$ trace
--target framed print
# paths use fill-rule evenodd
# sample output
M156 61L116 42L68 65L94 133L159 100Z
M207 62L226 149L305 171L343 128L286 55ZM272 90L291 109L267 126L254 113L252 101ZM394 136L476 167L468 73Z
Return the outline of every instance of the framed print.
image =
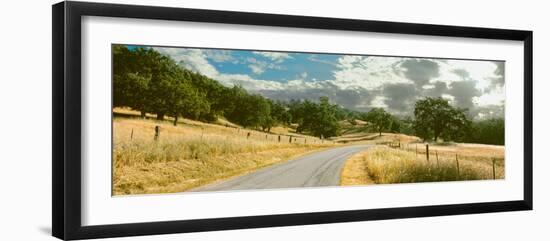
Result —
M68 1L53 6L53 235L61 239L79 239L297 225L524 210L532 210L532 32L528 31L238 12L79 2Z

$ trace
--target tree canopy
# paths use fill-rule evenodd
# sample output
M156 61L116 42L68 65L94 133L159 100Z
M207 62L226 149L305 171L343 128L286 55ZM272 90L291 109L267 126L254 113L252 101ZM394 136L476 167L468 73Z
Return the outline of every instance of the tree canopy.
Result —
M162 120L166 114L176 117L181 116L197 118L202 113L210 112L210 104L206 99L205 91L196 87L189 78L186 78L186 71L178 66L173 60L151 49L139 48L130 51L126 46L113 45L113 102L114 106L126 106L141 111L143 116L148 112L157 114L157 119Z
M364 120L369 122L369 123L373 125L379 134L380 137L382 132L384 130L388 130L392 123L392 115L385 111L384 109L380 108L373 108L364 116Z
M432 139L436 142L438 138L442 137L448 140L457 139L461 138L465 134L471 123L466 116L466 109L459 109L454 107L449 104L448 100L440 97L438 98L427 97L416 102L414 111L415 121L414 123L415 127L415 131L417 135L425 140Z

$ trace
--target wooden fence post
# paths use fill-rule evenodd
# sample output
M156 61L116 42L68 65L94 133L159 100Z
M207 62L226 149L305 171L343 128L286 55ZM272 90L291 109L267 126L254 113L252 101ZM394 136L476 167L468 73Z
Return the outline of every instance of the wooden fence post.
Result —
M131 139L130 137L131 141L133 138L134 130L132 127L131 134Z
M304 138L304 144L307 144L307 138Z
M426 144L426 157L428 164L429 162L429 155L430 157L429 152L429 146L430 145Z
M268 139L268 135L266 133L265 137L266 141Z
M497 177L495 170L495 158L493 158L493 180L498 178Z
M159 139L160 133L160 126L156 125L158 126L155 126L155 134L154 139L155 141Z
M455 154L456 163L457 169L457 180L460 180L460 169L458 157L458 154Z
M418 148L416 143L415 145L415 155L416 159L418 155Z
M281 137L282 136L278 135L278 140L279 144L281 141Z
M439 165L438 152L437 150L435 151L436 157L436 163L438 167Z
M289 136L289 143L292 143L292 138L293 137Z
M250 135L251 135L249 131L247 134L247 139L249 139Z

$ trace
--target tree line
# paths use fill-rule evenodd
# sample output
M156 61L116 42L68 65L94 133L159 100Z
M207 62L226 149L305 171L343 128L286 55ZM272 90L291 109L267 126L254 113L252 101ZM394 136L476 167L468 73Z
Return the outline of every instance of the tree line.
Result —
M142 118L147 113L154 113L160 121L167 116L174 117L174 125L177 125L179 117L209 122L214 121L221 117L247 128L259 129L269 132L273 126L295 124L297 132L325 138L339 135L341 130L341 121L347 120L353 123L356 119L366 121L370 129L381 134L386 131L420 136L423 140L440 140L496 144L504 144L504 119L494 119L475 122L468 118L466 109L453 108L446 99L426 97L415 102L414 118L409 117L401 118L392 115L382 108L374 108L367 112L353 111L331 103L327 97L322 97L317 101L304 100L274 101L257 94L251 94L240 86L227 87L212 79L184 68L168 56L163 55L151 48L128 48L124 45L113 45L113 107L129 107L141 112Z

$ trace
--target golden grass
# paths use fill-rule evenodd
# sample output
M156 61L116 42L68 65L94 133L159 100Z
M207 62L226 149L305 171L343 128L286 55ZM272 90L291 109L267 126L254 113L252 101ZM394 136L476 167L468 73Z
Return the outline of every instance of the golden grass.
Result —
M429 144L430 160L436 160L436 155L443 160L450 159L454 160L456 157L456 153L462 159L479 161L493 164L491 163L494 158L498 164L504 164L504 158L505 154L504 150L504 146L463 143L456 144L444 145L433 144ZM422 158L426 159L426 144L420 143L412 143L410 144L406 144L402 146L403 150L411 152L418 153L418 158Z
M363 156L367 151L360 153L356 154L347 160L342 170L340 181L340 186L359 185L366 185L375 184L369 176L367 170L366 163L363 159Z
M496 179L504 179L504 149L496 147L483 147L463 145L458 145L453 148L448 146L431 148L433 151L437 150L437 159L430 149L430 161L426 161L425 150L417 155L415 151L410 149L396 149L383 146L377 146L365 152L357 154L353 157L346 164L342 173L342 185L354 185L398 183L432 182L443 181L474 180L493 179L493 160L495 160L495 169ZM459 168L457 168L456 160L457 156L459 161ZM353 168L357 170L348 170Z
M180 192L218 180L248 172L265 166L284 161L305 153L331 146L333 144L322 143L314 137L293 139L291 144L288 136L281 136L281 143L276 135L251 130L234 128L188 120L184 120L177 126L173 126L171 122L167 121L162 122L151 120L115 118L113 122L113 195ZM159 124L161 130L159 140L154 141L154 127Z
M359 132L355 133L347 134L334 138L335 141L341 143L366 144L370 144L399 143L403 145L410 143L420 142L420 138L403 134L389 133L382 133L381 137L378 133L372 133Z

